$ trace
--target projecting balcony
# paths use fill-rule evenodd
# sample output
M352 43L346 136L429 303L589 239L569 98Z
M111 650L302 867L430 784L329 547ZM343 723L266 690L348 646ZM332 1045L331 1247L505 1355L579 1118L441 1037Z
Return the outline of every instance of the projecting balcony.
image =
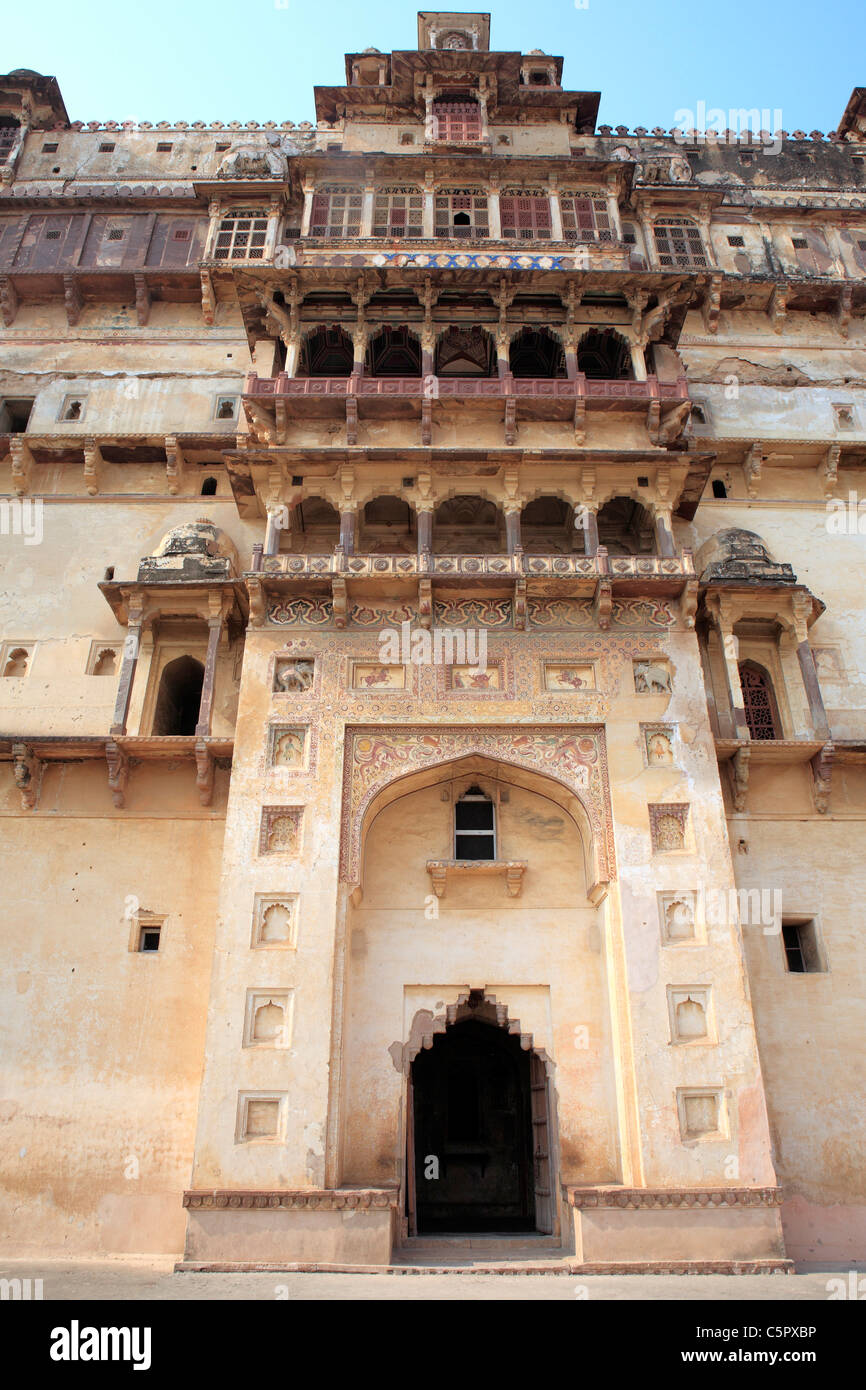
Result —
M680 556L641 555L637 556L609 556L604 546L594 555L530 554L504 555L356 554L347 557L339 551L329 554L284 553L260 558L261 571L269 575L298 579L328 579L339 575L347 579L360 579L429 577L435 579L467 577L482 579L545 578L596 582L600 579L616 581L618 585L645 580L677 583L695 576L691 552L687 550Z
M355 374L337 377L291 377L284 373L264 379L253 373L247 378L244 395L245 411L252 430L267 443L284 443L290 420L346 419L347 443L357 443L358 420L419 418L422 445L432 444L432 422L453 403L502 414L506 444L515 444L518 418L527 421L573 421L578 444L584 431L587 411L645 412L650 437L656 442L661 435L666 441L680 433L687 420L688 384L684 377L674 382L661 382L653 375L644 380L589 378L581 372L573 378L535 378L511 376L472 378L428 376L404 377L369 377Z

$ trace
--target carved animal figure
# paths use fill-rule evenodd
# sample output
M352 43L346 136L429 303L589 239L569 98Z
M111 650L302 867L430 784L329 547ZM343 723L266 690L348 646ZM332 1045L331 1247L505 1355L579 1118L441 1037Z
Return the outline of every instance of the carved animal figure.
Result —
M669 672L663 666L650 662L646 662L635 665L635 686L638 693L670 693L671 688Z
M314 669L314 663L310 661L298 661L277 672L276 683L279 690L287 692L302 692L308 690L312 685Z

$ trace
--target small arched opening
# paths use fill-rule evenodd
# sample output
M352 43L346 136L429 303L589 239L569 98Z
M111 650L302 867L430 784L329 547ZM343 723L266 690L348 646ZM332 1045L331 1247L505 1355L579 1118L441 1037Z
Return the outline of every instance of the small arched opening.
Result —
M577 367L588 379L627 380L635 378L630 346L626 339L612 329L591 329L579 340L577 351Z
M415 514L411 504L403 498L391 495L383 495L367 502L363 508L359 548L363 553L400 554L412 553L415 548L414 526Z
M574 525L573 508L560 497L545 495L532 500L523 510L521 516L521 540L524 551L528 554L558 554L579 552L584 549L583 541L584 531Z
M186 655L177 658L166 665L161 676L155 710L152 733L156 736L189 736L194 734L198 720L204 674L204 667L201 662L190 656Z
M512 340L509 353L509 365L512 375L519 378L562 378L566 376L564 352L558 339L547 329L524 328Z
M628 556L655 553L655 534L652 515L640 502L628 497L614 497L604 504L597 513L599 543L607 548L609 555Z
M469 327L451 326L437 339L434 366L436 376L459 378L482 377L495 377L497 373L497 361L495 345L492 336L480 326Z
M464 495L460 494L441 502L434 512L433 531L433 549L436 554L460 555L477 553L484 554L502 553L506 547L502 515L492 502L477 495Z
M368 375L375 377L421 377L421 348L419 338L405 326L386 326L371 339L367 349L365 369Z
M298 375L309 377L349 377L353 368L353 344L348 334L338 325L318 327L302 339Z
M340 538L340 517L336 509L327 499L317 496L303 498L289 513L289 525L280 531L280 551L314 554L328 553L336 547Z

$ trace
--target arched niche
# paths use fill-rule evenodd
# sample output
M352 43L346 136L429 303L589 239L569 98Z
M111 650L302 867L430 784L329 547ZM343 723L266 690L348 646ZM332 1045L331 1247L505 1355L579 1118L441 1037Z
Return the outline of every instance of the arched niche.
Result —
M198 720L204 674L204 665L192 656L183 655L168 663L162 671L156 701L152 733L156 736L190 736L194 734Z

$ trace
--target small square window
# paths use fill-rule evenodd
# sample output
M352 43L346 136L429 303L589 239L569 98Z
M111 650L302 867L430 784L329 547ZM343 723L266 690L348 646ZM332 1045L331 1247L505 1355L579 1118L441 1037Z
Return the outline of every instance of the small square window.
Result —
M786 969L790 973L825 973L827 968L823 958L816 922L814 918L804 918L782 919L782 937L785 956Z
M156 952L160 949L161 929L160 924L141 924L139 929L138 952Z
M113 152L115 149L115 142L102 142L98 148L98 152L105 153Z
M61 422L80 422L84 417L86 409L86 397L70 395L64 398L59 417Z
M231 396L217 397L215 412L215 418L222 420L236 418L238 397Z
M729 235L727 239L728 243L731 247L743 248L745 245L745 240L743 236L739 235Z
M61 238L61 233L59 229L53 228L45 231L45 240L57 240Z
M158 142L156 148L156 153L170 153L173 147L172 143L166 142Z
M125 235L125 228L113 227L108 229L106 236L106 241L119 241L123 239Z
M42 153L55 153L58 149L58 143L53 142L43 144L42 149Z
M800 237L792 237L791 239L792 245L794 249L808 249L808 242L806 238Z
M189 241L191 233L189 228L178 228L173 231L171 239L176 242L184 242Z
M215 147L215 152L222 153L228 151L230 147L228 143L217 143Z

